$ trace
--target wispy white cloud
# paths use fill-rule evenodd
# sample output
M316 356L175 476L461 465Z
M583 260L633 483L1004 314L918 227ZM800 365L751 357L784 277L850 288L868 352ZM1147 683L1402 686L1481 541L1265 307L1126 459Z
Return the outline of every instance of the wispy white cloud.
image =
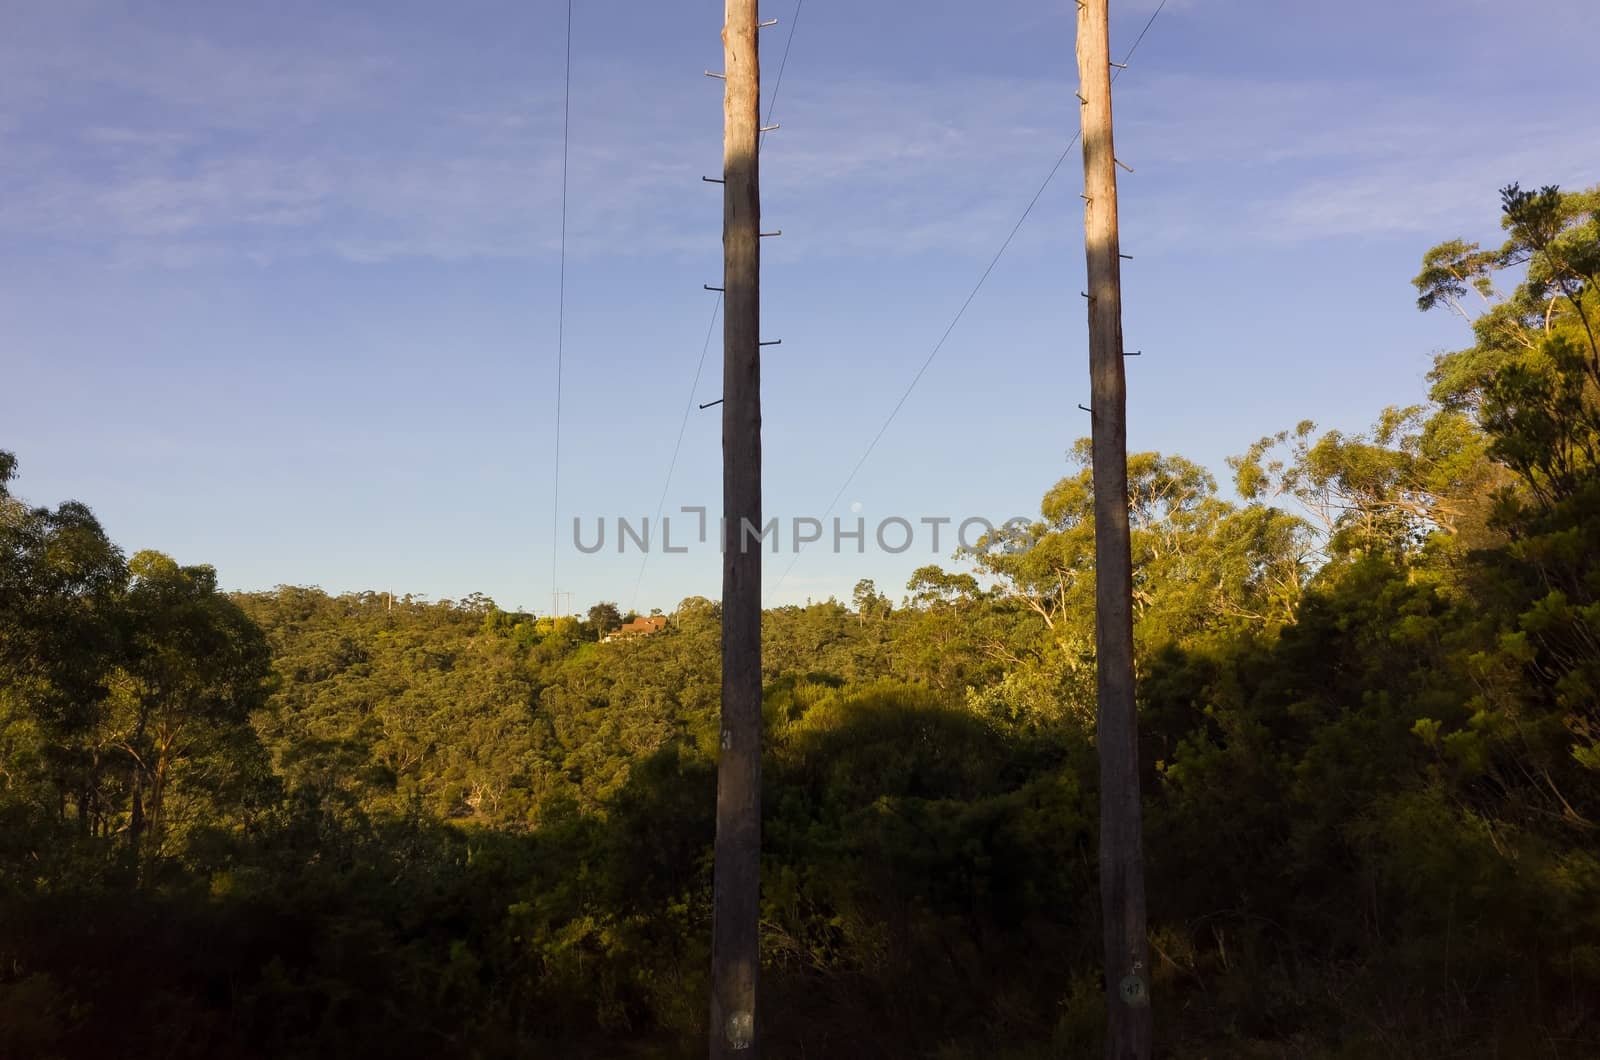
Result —
M100 71L123 91L149 88L159 102L138 121L92 109L83 125L61 117L59 102L41 101L6 139L17 164L3 180L0 231L84 247L109 244L156 261L211 260L233 247L241 257L330 254L367 262L412 256L449 259L540 254L553 248L559 221L559 100L506 92L469 110L439 106L410 113L403 136L366 131L383 114L388 87L352 75L319 114L282 122L228 89L198 118L179 69L192 61L196 80L219 61L211 50L151 41L148 60L169 70L158 78L137 67ZM987 242L1009 205L991 195L995 171L1037 165L1056 137L1049 127L1067 113L1058 86L959 78L930 83L854 80L786 92L780 130L767 141L764 190L774 216L802 219L805 236L790 243L824 255L875 247L893 254ZM699 92L639 99L620 68L589 74L597 89L575 102L569 243L575 254L677 253L705 249L718 210L698 181L720 155L716 113ZM295 72L262 59L241 58L238 68L267 70L293 84ZM303 73L314 83L327 80L314 56Z
M429 92L435 75L368 41L331 40L321 46L226 43L141 23L91 0L64 0L24 17L0 45L0 233L36 248L137 264L177 264L331 256L364 263L416 257L449 260L548 255L559 233L560 101L556 84L491 83L468 104ZM1167 74L1141 68L1119 83L1119 147L1141 170L1130 186L1148 228L1165 241L1312 240L1333 236L1440 230L1483 211L1484 198L1507 179L1600 180L1581 146L1600 137L1600 121L1580 103L1551 99L1537 121L1523 122L1514 150L1486 132L1501 101L1453 95L1395 98L1364 82ZM914 78L839 76L789 82L763 156L766 214L790 235L771 250L778 259L991 252L1077 125L1069 82L1057 79L947 74ZM578 256L702 254L715 243L716 203L698 183L720 157L717 109L691 77L669 91L641 92L630 68L589 60L573 115L569 249ZM1078 179L1070 164L1060 173L1059 209Z
M1122 94L1119 147L1143 166L1137 181L1150 181L1156 188L1139 202L1150 214L1141 222L1153 236L1171 242L1300 241L1421 233L1441 236L1464 224L1476 228L1493 208L1494 190L1511 180L1579 185L1600 181L1600 163L1585 146L1600 138L1600 117L1580 101L1551 100L1536 117L1520 117L1514 138L1496 132L1495 101L1447 92L1400 97L1355 81L1156 76L1129 83Z
M1015 219L1015 210L1060 151L1066 122L1075 119L1064 85L1020 79L963 77L919 82L849 79L794 93L786 109L782 139L769 141L763 172L764 199L780 217L786 209L802 215L801 239L814 254L872 253L889 256L938 250L988 252Z

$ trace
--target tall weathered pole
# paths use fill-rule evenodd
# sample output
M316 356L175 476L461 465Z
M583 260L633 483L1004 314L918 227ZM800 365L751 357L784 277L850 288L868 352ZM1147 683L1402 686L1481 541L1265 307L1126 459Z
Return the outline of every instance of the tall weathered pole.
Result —
M1108 1012L1107 1057L1116 1060L1147 1060L1151 1053L1153 1029L1150 1002L1133 655L1130 540L1126 448L1126 394L1121 326L1120 253L1111 89L1108 0L1078 0L1077 37L1085 190L1085 215L1096 566L1097 735L1101 775L1099 863Z
M761 527L760 301L759 80L757 0L726 0L723 40L725 49L723 490L724 510L721 725L714 863L714 908L710 1057L750 1057L757 1053L758 926L760 869L761 707L761 542L744 531Z

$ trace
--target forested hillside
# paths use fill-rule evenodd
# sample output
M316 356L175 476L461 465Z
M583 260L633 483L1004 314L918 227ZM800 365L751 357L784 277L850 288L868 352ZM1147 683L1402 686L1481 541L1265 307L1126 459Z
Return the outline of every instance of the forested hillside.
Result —
M715 602L685 599L660 634L603 640L623 616L603 605L583 620L504 612L483 596L442 602L296 588L228 595L214 571L149 552L125 557L83 504L33 507L18 498L27 456L0 455L0 1058L692 1056L704 1050L720 620ZM1299 424L1241 446L1231 489L1175 453L1130 458L1153 991L1160 1053L1179 1057L1600 1056L1600 238L1600 192L1504 191L1505 246L1445 242L1427 253L1416 281L1421 309L1461 314L1467 347L1436 359L1427 405L1383 409L1360 435ZM1032 524L894 588L860 584L852 600L770 610L765 617L764 1016L770 1056L1096 1056L1103 1017L1096 876L1092 488L1079 451Z

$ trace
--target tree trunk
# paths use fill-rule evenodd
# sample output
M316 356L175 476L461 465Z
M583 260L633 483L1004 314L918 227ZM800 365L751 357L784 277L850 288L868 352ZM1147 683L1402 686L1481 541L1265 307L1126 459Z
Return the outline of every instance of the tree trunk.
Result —
M136 763L131 767L130 784L132 794L129 830L129 843L132 856L136 866L140 864L142 838L145 828L145 819L142 788L143 777L141 766Z
M147 809L147 846L152 856L158 856L162 848L166 821L165 808L165 798L170 775L170 764L169 749L164 746L158 752L155 768L151 776L150 796Z

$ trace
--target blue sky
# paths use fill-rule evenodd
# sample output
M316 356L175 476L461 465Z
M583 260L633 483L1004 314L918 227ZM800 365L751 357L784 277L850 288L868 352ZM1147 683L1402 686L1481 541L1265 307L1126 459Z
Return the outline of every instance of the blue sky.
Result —
M115 3L102 0L3 0L0 67L0 443L21 459L20 493L36 503L85 499L121 544L214 564L232 589L291 583L457 597L484 591L505 605L549 608L564 2ZM1117 87L1118 153L1135 168L1121 187L1128 344L1131 446L1186 454L1225 475L1223 457L1298 419L1360 429L1386 404L1419 400L1431 354L1464 342L1460 322L1416 313L1408 281L1427 246L1458 235L1493 241L1500 184L1600 183L1592 66L1600 9L1592 0L1170 1ZM1076 128L1072 2L810 3L804 6L762 161L765 226L785 232L764 247L765 376L766 498L770 514L820 517ZM685 595L720 592L715 554L652 555L636 598L640 556L574 551L570 519L654 514L716 297L700 289L720 276L720 189L699 180L720 166L720 64L720 3L575 3L558 582L580 608L599 598L669 608ZM844 497L865 518L1031 514L1087 423L1079 160L1071 158ZM897 595L912 567L936 559L925 536L904 556L807 553L768 564L769 604L847 594L860 576ZM666 505L720 505L719 419L716 410L691 414ZM1127 49L1155 0L1113 0L1113 53ZM795 10L792 0L771 0L763 48L770 79ZM719 396L720 329L694 400Z

